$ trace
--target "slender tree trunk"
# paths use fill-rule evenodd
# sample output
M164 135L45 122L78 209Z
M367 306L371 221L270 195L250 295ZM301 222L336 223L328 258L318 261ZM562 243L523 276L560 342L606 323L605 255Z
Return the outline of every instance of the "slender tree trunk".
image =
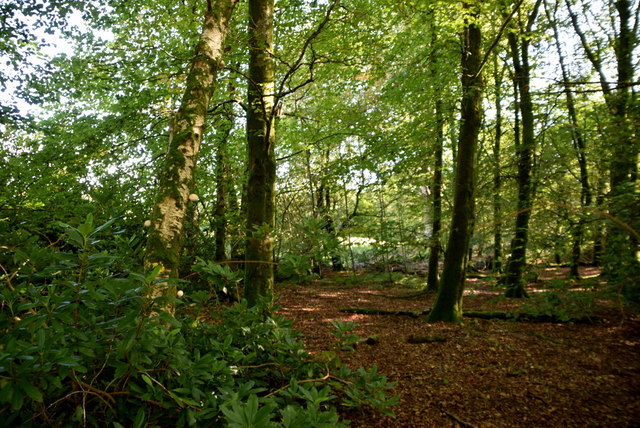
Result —
M243 204L245 197L245 185L243 184L240 190L240 202L238 199L238 191L230 180L227 192L227 199L228 203L227 210L227 218L231 220L227 225L227 233L230 240L230 258L234 261L239 262L244 260L245 240L246 231L245 227L246 213ZM243 264L239 263L232 265L243 268Z
M183 244L183 236L188 204L197 200L197 196L192 193L194 188L194 171L204 129L209 104L216 86L216 78L223 56L225 39L229 31L229 22L237 0L220 0L215 2L209 2L199 42L196 47L180 108L173 119L167 153L159 180L159 186L152 214L147 249L147 261L152 265L160 265L163 277L177 276ZM151 296L168 295L175 295L175 287L160 286L151 292Z
M481 74L481 27L474 22L467 21L463 30L462 73L461 81L463 90L461 109L461 125L458 146L456 176L454 196L453 214L442 276L436 301L428 317L429 322L441 321L458 322L462 321L462 300L466 270L465 261L470 238L470 226L474 213L474 195L475 191L477 146L482 116L482 92L483 84ZM464 3L465 10L470 8L469 3Z
M593 258L593 262L594 266L601 266L602 264L603 253L606 246L606 234L602 228L597 227L594 235ZM605 203L605 190L606 182L603 178L596 182L596 189L595 207L604 207Z
M226 261L228 257L226 249L227 245L227 232L228 220L227 216L229 201L229 191L230 185L229 181L230 177L229 152L229 140L234 124L233 112L229 112L224 119L224 128L220 139L218 145L216 156L216 201L214 211L214 219L215 249L214 259L217 261Z
M274 109L275 95L275 78L273 60L273 22L274 0L249 0L249 51L247 131L248 153L247 216L247 237L245 275L245 297L251 305L255 305L260 297L272 294L274 278L273 259L273 240L272 236L275 220L275 188L276 166L274 147L275 143L275 113Z
M327 234L330 241L325 243L325 251L330 255L333 271L335 272L344 270L344 266L339 251L339 246L337 232L335 226L333 217L331 214L331 188L324 181L318 189L319 194L317 208L318 213L321 214L324 221L322 228Z
M522 276L526 263L526 254L528 241L529 223L534 199L532 171L536 142L534 128L533 104L530 92L530 72L528 52L529 42L525 34L519 46L516 33L508 33L508 39L514 64L514 72L520 99L519 109L522 117L522 142L517 146L518 169L518 195L515 234L511 244L511 253L503 281L507 285L506 297L527 297ZM526 32L528 33L536 19L541 0L537 0L528 19Z
M492 268L492 272L497 273L502 273L502 260L503 256L502 251L501 196L502 179L500 167L501 166L500 159L502 132L502 95L501 91L502 83L502 71L498 71L498 54L494 55L495 83L495 103L496 115L495 136L493 148L493 159L494 163L493 180L493 218L494 250Z
M444 136L443 127L444 121L442 111L442 100L437 99L435 104L436 126L436 143L434 157L433 191L432 210L433 210L432 233L430 245L430 253L428 263L427 291L438 291L438 268L440 256L441 242L440 236L441 232L442 210L442 184L443 150Z

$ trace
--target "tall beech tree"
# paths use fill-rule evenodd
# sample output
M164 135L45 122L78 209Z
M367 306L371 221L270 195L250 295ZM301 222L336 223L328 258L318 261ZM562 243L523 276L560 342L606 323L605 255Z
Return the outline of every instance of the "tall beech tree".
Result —
M501 194L502 186L502 179L500 158L502 137L503 132L502 129L502 87L504 68L498 68L498 56L496 52L494 56L494 78L495 116L495 131L493 149L493 223L494 246L492 269L494 273L502 273L502 260L503 256L502 249L502 229L501 222L502 200Z
M553 9L547 0L544 3L546 16L553 30L554 42L558 56L558 59L561 71L563 90L565 94L567 111L570 123L571 136L579 167L579 177L581 193L580 199L582 208L586 210L592 205L592 192L589 180L586 144L584 135L578 122L578 115L576 109L576 103L574 93L571 87L570 77L565 56L562 50L560 35L557 22L557 11L558 3L554 5ZM575 278L579 277L578 269L581 253L581 246L583 238L585 225L585 215L580 215L579 219L573 225L572 230L573 239L572 252L570 264L570 275Z
M426 291L438 291L438 285L439 265L442 243L441 244L442 214L443 161L444 133L444 119L442 94L439 93L434 103L434 110L435 128L434 137L435 141L432 184L432 234L430 240ZM431 43L432 49L430 53L431 78L435 83L437 80L438 70L439 66L436 52L439 47L436 28L436 15L434 12L430 29L431 35Z
M247 210L247 234L245 274L245 297L250 304L255 304L260 296L265 296L272 292L274 279L273 258L273 239L272 235L275 222L275 181L276 175L275 140L275 73L273 57L273 24L274 0L249 0L249 53L247 118L246 122L248 157Z
M462 299L464 288L466 261L470 237L470 232L475 206L474 201L477 147L482 118L482 95L483 91L481 47L481 33L480 26L476 21L478 13L466 2L464 6L468 15L462 33L462 50L461 73L462 94L461 109L461 125L458 146L453 212L442 276L436 301L428 317L429 322L441 321L460 322L462 318Z
M201 34L192 59L180 108L171 121L171 127L167 152L159 179L158 191L152 214L146 255L148 263L160 265L164 276L178 276L179 261L183 245L183 233L189 204L198 200L195 193L194 172L206 121L210 101L217 86L216 78L222 62L226 37L229 31L232 13L238 0L208 0ZM162 289L156 289L151 293L155 295L166 294ZM169 294L175 294L175 287L169 287Z
M438 271L440 256L441 245L442 203L442 171L443 167L444 121L442 109L443 102L440 98L435 101L435 109L436 129L435 136L436 140L434 154L434 160L432 207L433 212L432 229L432 234L430 242L430 252L428 262L427 287L427 291L437 291L438 287Z
M529 221L532 211L534 196L534 185L532 176L533 160L536 144L533 106L530 89L530 70L529 57L530 35L533 26L537 18L541 0L537 0L526 22L526 27L521 33L520 37L513 31L508 33L508 38L514 69L514 76L520 100L518 108L521 114L522 134L522 140L516 148L518 194L515 233L511 243L511 253L507 265L503 283L507 286L506 297L526 297L527 295L522 278L523 271L526 264L526 255L529 231Z

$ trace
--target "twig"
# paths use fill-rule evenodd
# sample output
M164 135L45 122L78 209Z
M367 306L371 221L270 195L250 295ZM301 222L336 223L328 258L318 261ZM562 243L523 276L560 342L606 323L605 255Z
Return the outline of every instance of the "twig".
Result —
M251 369L260 368L268 366L278 366L281 364L274 362L268 362L270 363L258 364L260 365L246 366L239 366L236 368L241 369Z
M147 372L140 372L147 376L150 380L158 385L162 388L164 392L176 401L183 404L192 409L198 411L203 410L199 407L191 404L177 396L173 393L160 382L154 378L150 376L149 376Z
M473 428L477 428L476 426L459 418L459 417L452 413L441 407L440 410L459 424L464 427Z
M327 374L320 378L307 379L296 381L296 384L310 383L317 382L323 382L328 380L333 379L345 384L350 384L350 382L340 378L334 376L327 372ZM265 396L265 398L279 393L291 387L291 384L288 384L271 392Z

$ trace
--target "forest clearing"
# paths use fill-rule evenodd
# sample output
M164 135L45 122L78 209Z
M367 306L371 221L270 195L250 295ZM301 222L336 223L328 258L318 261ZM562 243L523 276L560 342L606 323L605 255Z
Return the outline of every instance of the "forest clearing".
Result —
M363 341L350 350L338 350L340 357L351 365L375 366L397 384L393 392L400 395L399 404L393 408L396 418L390 418L371 411L345 412L353 427L572 427L635 427L640 423L640 318L637 312L619 307L615 301L608 299L595 302L578 301L577 313L587 312L601 320L585 324L493 320L466 318L462 326L443 323L425 324L424 316L351 314L340 312L342 308L370 308L418 313L432 306L434 296L422 293L416 296L416 288L402 283L407 277L396 277L395 285L379 274L363 280L349 281L345 278L315 282L309 285L283 285L280 311L295 320L294 326L303 333L303 341L309 351L317 353L337 348L331 322L356 323L353 332ZM524 305L511 299L500 298L500 291L494 287L495 280L472 279L467 282L465 310L518 312ZM527 287L532 294L551 291L543 288L550 278L542 276L541 282ZM416 336L430 336L433 343L409 343ZM547 274L566 275L566 269L549 268Z

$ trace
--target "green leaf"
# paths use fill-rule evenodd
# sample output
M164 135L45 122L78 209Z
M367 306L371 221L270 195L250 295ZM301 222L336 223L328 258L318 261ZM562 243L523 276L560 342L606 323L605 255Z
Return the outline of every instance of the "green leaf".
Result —
M98 233L104 229L108 227L114 223L117 219L118 218L113 218L115 219L111 219L101 225L96 227L90 234L90 236L92 236Z
M79 230L69 226L65 232L67 236L70 243L80 248L85 248L86 242L85 238Z
M158 315L161 320L166 323L174 327L181 328L182 324L182 323L168 313L164 311L159 311Z
M162 265L158 264L159 265L154 266L154 268L147 274L145 278L146 282L150 282L156 279L162 268Z
M38 402L42 402L43 401L43 397L41 392L33 385L25 380L20 380L19 385L22 390L33 400Z
M143 373L142 375L141 373L141 377L146 384L152 387L153 387L153 383L149 376Z
M12 395L12 400L11 407L12 405L12 410L16 411L20 409L23 405L24 401L23 395L15 391Z
M144 428L145 424L146 416L143 408L140 408L137 413L133 423L133 428Z

